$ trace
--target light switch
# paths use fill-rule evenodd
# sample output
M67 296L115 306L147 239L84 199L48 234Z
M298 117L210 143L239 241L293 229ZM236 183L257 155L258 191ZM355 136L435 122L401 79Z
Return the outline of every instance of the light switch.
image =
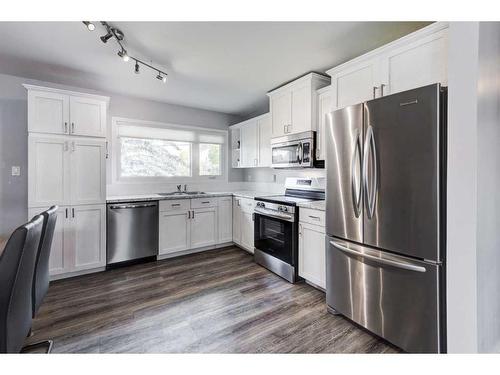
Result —
M20 176L21 173L20 166L12 166L11 171L11 175L14 176Z

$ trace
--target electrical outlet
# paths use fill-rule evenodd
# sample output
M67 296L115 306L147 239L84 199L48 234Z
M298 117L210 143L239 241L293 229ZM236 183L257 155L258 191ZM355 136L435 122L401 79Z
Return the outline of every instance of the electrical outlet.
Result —
M11 175L14 176L20 176L21 173L20 166L12 166L11 171Z
M276 183L277 181L277 175L275 174L273 174L273 182Z

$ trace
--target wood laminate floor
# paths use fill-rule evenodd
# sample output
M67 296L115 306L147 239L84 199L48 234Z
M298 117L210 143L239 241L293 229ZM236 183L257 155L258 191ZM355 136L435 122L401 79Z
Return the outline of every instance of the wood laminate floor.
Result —
M31 343L49 338L54 340L53 353L119 353L123 352L144 353L193 353L394 353L397 349L354 325L344 318L327 313L324 293L304 283L291 284L254 263L251 255L235 247L230 247L171 259L132 266L80 277L52 282L47 295L33 326L34 334L26 343Z

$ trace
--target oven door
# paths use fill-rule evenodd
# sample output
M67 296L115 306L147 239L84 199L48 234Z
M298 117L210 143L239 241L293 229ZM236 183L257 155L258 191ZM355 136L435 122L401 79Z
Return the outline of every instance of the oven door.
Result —
M254 229L254 244L255 248L284 262L293 266L297 264L297 227L294 215L264 213L256 209L255 214Z

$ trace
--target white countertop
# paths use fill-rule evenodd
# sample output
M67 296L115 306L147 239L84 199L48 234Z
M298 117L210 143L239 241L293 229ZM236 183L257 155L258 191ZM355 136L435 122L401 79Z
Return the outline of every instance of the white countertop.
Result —
M137 201L145 201L168 200L186 199L197 198L219 197L226 196L235 196L253 199L257 196L274 195L269 193L264 192L250 191L235 191L233 192L205 192L204 194L182 195L174 195L164 196L157 194L147 194L115 196L108 196L106 200L108 204L109 203L115 203Z
M315 201L298 203L297 206L305 208L307 208L322 211L326 211L326 202L325 200L321 200L319 201Z

